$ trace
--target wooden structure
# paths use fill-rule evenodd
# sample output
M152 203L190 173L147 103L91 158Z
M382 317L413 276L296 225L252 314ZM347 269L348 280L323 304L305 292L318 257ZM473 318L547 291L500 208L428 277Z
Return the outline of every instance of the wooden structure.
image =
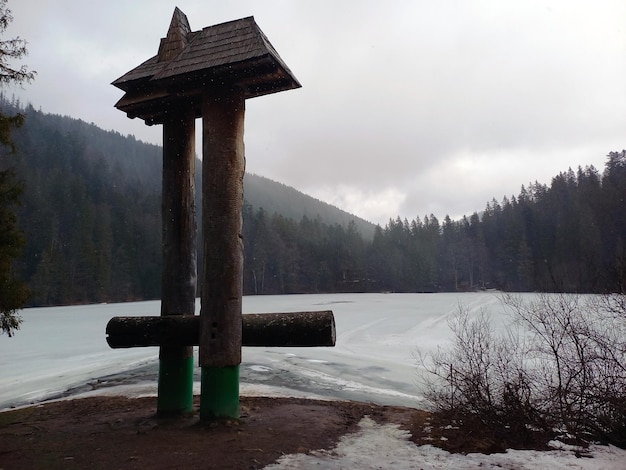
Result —
M141 118L147 125L163 124L163 287L161 315L193 316L196 284L196 230L194 198L194 177L195 119L202 117L203 131L202 171L203 259L202 305L199 323L200 363L202 375L201 417L238 416L238 382L242 340L241 310L243 255L241 234L242 230L243 182L245 166L243 135L246 99L300 87L298 82L251 17L191 31L187 17L176 7L166 37L161 39L157 54L117 79L112 84L126 92L115 106L132 118ZM161 345L160 354L158 411L164 413L190 410L193 366L192 347L188 345Z
M149 125L166 123L167 116L176 113L171 107L178 108L182 105L193 110L195 117L203 117L202 109L205 95L221 95L220 89L235 87L241 91L245 99L297 88L301 86L255 22L253 16L204 28L199 31L191 32L187 17L176 7L166 37L161 39L158 54L114 81L114 85L126 93L114 106L127 114L129 118L141 118Z

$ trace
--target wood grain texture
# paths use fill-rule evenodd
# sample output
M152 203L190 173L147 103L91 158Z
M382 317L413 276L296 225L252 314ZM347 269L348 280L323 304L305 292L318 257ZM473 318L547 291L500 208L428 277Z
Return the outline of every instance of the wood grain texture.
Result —
M245 100L243 90L236 88L208 91L203 98L203 247L203 277L201 299L200 349L199 360L201 367L224 367L235 366L241 363L243 268L242 215L243 203L243 181L245 169L244 140Z
M242 316L242 345L264 347L302 347L335 346L336 334L334 316L332 311L307 312L247 314ZM163 317L113 317L106 326L107 340L110 347L117 348L160 346L174 347L199 345L200 329L200 316L175 316Z

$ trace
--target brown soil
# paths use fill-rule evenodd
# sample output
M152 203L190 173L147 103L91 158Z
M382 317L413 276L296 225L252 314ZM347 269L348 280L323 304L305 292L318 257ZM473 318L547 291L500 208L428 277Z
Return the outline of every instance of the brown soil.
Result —
M274 462L283 454L308 452L317 449L329 449L335 446L340 437L355 430L362 417L366 415L381 423L396 423L409 430L415 426L423 427L427 413L407 408L377 406L363 403L323 401L289 398L241 398L241 420L200 424L196 415L185 418L155 418L156 398L93 397L51 403L0 413L0 469L114 469L197 469L257 469Z
M507 448L526 449L546 449L546 443L552 436L540 433L503 432L488 428L478 420L459 420L442 413L434 414L410 408L341 401L324 401L296 398L241 397L241 419L199 424L197 411L189 417L156 418L156 398L101 397L53 402L0 413L0 470L19 469L210 469L258 469L276 461L282 454L305 453L320 449L332 449L343 435L356 431L360 421L365 415L382 424L393 423L410 432L412 441L417 445L431 444L455 453L483 453L504 452Z

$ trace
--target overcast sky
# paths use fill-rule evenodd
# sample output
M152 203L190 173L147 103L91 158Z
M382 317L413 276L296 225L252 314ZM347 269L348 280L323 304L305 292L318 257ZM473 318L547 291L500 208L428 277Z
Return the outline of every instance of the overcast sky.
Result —
M14 93L44 112L67 115L161 145L161 126L146 127L141 120L131 120L113 106L123 93L109 83L157 53L160 38L166 35L175 5L187 14L192 30L252 15L304 88L247 100L245 137L247 170L276 180L382 225L397 215L410 219L427 214L456 218L483 210L487 201L518 194L522 184L536 181L549 184L552 176L571 167L593 165L602 171L608 151L626 149L626 3L622 0L408 0L404 1L310 0L226 1L214 0L106 0L8 0L14 19L4 38L19 36L28 41L29 53L24 62L37 73L36 81Z

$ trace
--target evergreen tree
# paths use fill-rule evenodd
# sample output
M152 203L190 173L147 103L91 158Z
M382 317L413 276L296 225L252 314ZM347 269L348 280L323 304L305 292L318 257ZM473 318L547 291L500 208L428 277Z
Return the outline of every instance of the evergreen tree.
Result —
M602 187L604 194L603 214L605 223L602 231L604 239L604 256L607 270L611 272L610 283L610 288L622 292L626 292L626 213L624 206L626 199L626 149L619 152L610 152L607 156L607 160L602 180Z
M17 218L15 212L15 207L19 202L19 197L22 190L16 183L14 173L10 170L0 171L0 332L7 333L10 337L19 326L21 320L16 311L24 305L27 298L27 290L25 284L16 278L13 265L16 258L20 255L24 242L23 237L17 226Z
M0 112L0 143L4 148L0 149L0 198L0 333L7 333L10 337L22 321L16 311L23 306L27 298L27 290L25 285L16 277L14 269L14 261L19 255L24 243L23 238L18 228L15 209L20 201L21 188L16 180L14 171L8 166L6 150L7 146L13 153L15 149L11 134L13 129L22 125L24 121L24 114L18 114L10 116ZM0 41L0 86L30 82L34 77L34 72L29 72L25 65L17 69L11 67L9 63L12 59L21 59L26 53L26 42L18 38ZM13 19L11 12L7 7L7 0L0 0L0 35L5 32L7 27Z

